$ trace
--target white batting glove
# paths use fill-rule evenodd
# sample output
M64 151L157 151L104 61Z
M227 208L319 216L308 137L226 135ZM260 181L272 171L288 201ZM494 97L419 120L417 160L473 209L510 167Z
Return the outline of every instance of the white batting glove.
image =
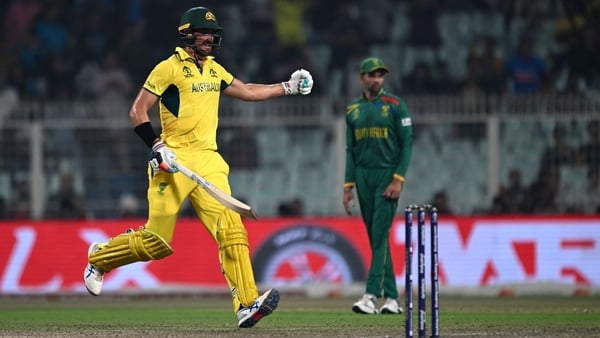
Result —
M302 69L300 71L300 79L301 79L299 83L299 93L302 95L307 95L311 93L313 85L313 80L312 76L309 71Z
M175 153L166 146L162 141L157 141L153 146L149 158L149 162L154 171L160 170L171 173L175 173L179 171L175 166L175 162L177 158Z
M299 93L303 95L307 95L311 92L313 85L313 79L311 74L307 70L301 69L295 71L291 76L289 81L285 82L282 82L283 88L284 86L285 95L296 95Z

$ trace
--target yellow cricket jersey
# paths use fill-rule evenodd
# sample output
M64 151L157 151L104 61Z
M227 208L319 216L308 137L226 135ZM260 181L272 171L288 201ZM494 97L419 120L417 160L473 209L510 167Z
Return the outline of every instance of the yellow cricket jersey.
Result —
M172 56L156 65L146 80L143 87L160 98L159 106L162 131L161 138L165 144L172 148L188 147L199 150L217 150L216 137L220 92L229 86L233 81L234 77L212 57L207 57L201 69L197 65L194 60L184 49L177 47Z

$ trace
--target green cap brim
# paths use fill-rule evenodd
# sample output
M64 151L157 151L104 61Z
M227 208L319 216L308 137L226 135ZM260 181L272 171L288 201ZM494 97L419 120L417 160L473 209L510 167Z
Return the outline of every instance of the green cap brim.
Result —
M381 70L386 72L390 72L389 68L385 65L381 59L374 57L370 57L365 59L361 62L360 69L360 74L369 73L374 71Z

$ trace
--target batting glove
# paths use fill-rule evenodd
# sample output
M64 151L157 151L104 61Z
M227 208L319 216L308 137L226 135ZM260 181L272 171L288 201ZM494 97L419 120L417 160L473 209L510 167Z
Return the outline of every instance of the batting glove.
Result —
M311 74L307 70L301 69L300 71L299 92L302 95L307 95L311 93L313 85L313 79Z
M162 141L157 141L153 146L149 156L149 163L155 172L156 171L160 170L171 173L175 173L179 171L175 166L175 162L177 158L175 153L166 146Z
M296 95L299 93L303 95L307 95L311 92L313 85L313 79L311 74L307 70L301 69L295 71L291 76L289 81L285 82L282 82L283 88L284 86L285 95Z

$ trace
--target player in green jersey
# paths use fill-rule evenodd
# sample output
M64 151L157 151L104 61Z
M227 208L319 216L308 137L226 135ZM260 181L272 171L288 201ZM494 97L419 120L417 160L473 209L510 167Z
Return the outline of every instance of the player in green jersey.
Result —
M363 90L362 96L355 99L346 108L346 158L343 202L346 212L350 215L354 199L353 188L356 188L361 213L367 232L371 249L371 259L365 293L353 306L353 312L369 314L386 313L402 314L402 309L398 304L398 294L389 243L389 234L396 211L412 152L412 122L406 105L400 97L387 92L383 89L384 77L390 70L379 58L369 57L362 61L360 68L360 80ZM384 303L381 308L377 308L377 298L384 298Z

